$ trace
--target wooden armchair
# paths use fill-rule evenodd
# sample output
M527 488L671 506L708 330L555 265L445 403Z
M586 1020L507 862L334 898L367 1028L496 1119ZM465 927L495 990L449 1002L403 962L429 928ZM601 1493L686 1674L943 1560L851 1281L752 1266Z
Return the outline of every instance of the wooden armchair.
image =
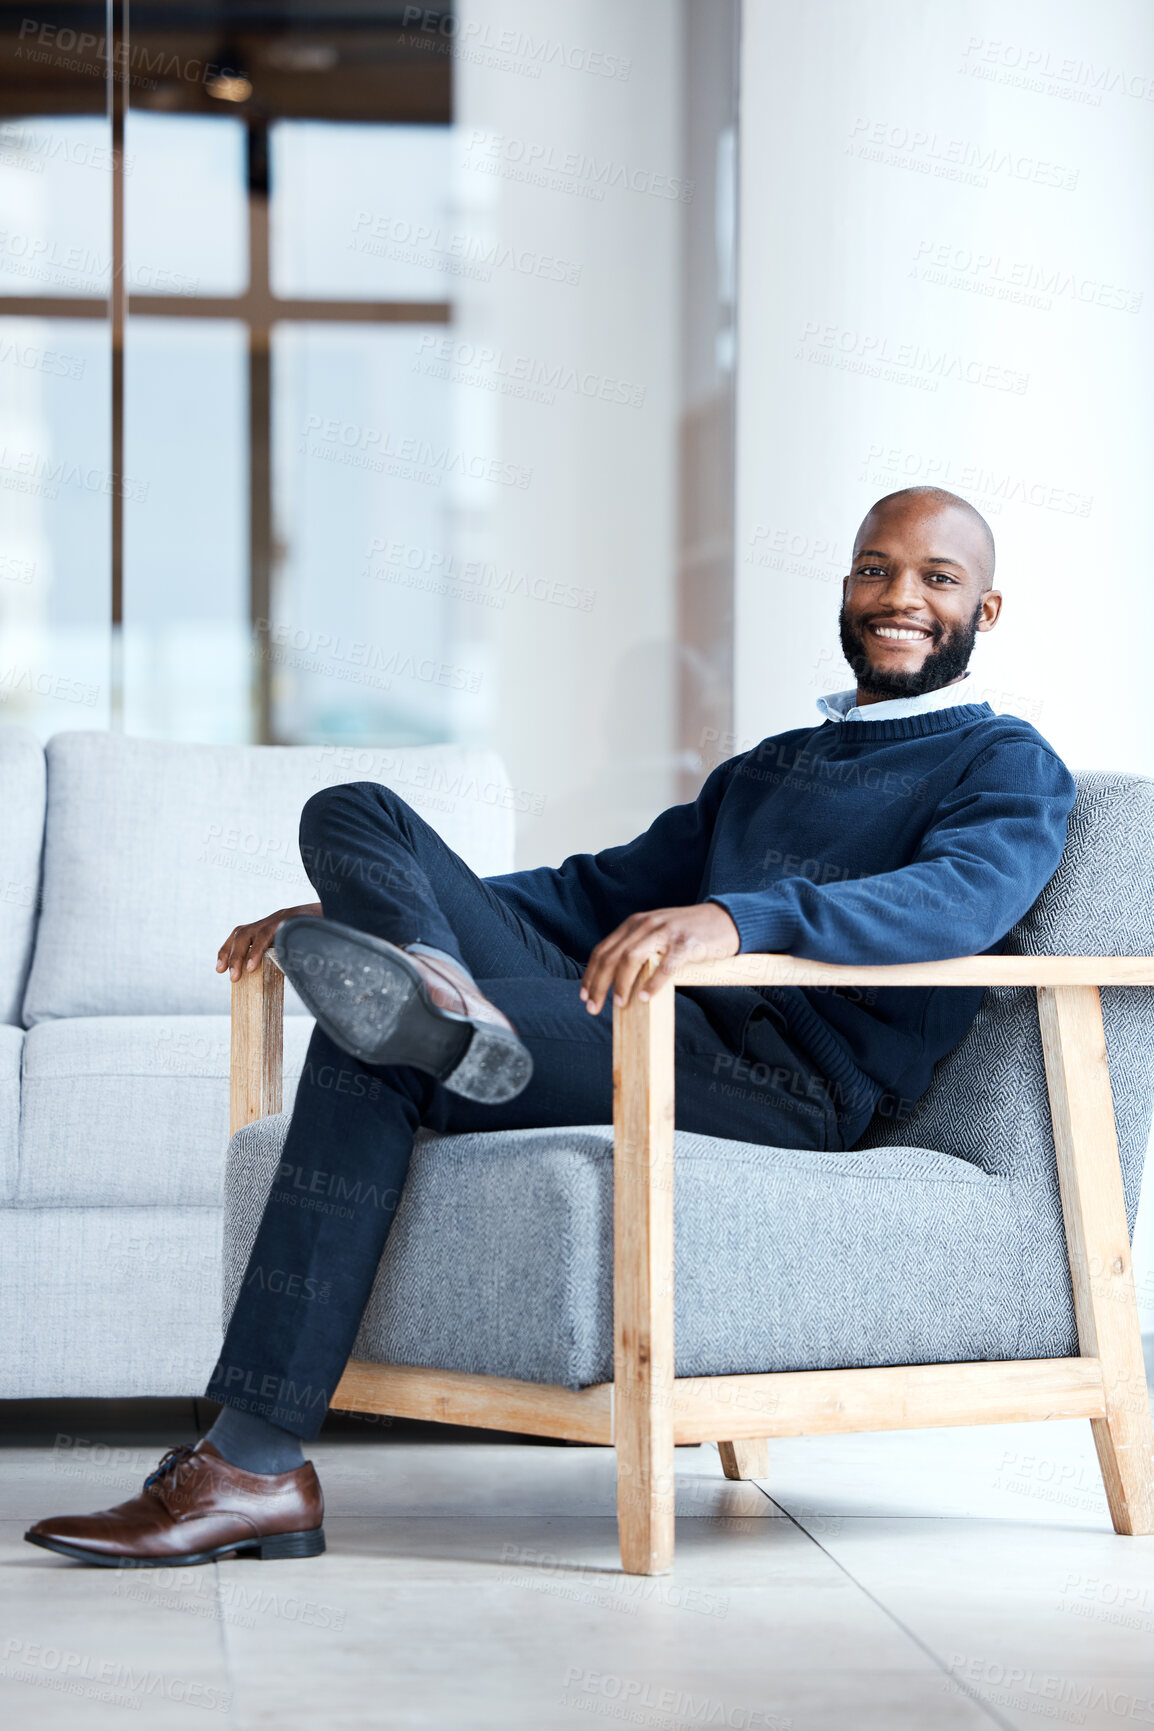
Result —
M742 955L725 962L688 964L650 1000L614 1011L614 1381L579 1390L467 1373L350 1361L333 1402L336 1407L614 1445L617 1454L619 1535L624 1570L645 1576L669 1572L674 1555L674 1445L719 1439L724 1472L731 1478L765 1477L769 1436L1080 1418L1090 1419L1114 1527L1122 1534L1154 1533L1154 1441L1145 1378L1099 987L1154 986L1154 957L985 956L888 967L831 966L778 955ZM674 1369L673 1169L673 992L676 986L1028 986L1036 990L1081 1356L677 1378ZM283 977L268 958L232 988L231 1130L281 1110Z

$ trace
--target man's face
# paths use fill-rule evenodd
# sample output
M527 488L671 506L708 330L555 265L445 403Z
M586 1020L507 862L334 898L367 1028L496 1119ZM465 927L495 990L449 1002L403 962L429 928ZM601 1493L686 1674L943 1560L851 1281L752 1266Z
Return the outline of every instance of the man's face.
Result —
M866 518L856 538L852 568L843 585L843 603L839 622L843 652L856 674L860 694L875 700L920 695L959 679L968 664L976 632L992 629L1001 608L1001 595L986 587L989 551L979 525L962 509L914 498L873 510Z

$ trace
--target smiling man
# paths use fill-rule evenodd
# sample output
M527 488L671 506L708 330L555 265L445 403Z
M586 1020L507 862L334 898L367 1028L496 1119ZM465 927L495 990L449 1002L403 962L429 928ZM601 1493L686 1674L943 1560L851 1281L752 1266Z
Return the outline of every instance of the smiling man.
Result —
M301 816L301 857L321 901L234 930L216 961L235 980L274 944L287 974L317 1018L282 1157L209 1391L224 1410L200 1445L169 1451L138 1497L101 1514L43 1520L26 1535L34 1544L104 1566L192 1564L238 1550L259 1556L308 1556L324 1548L321 1491L301 1443L315 1437L352 1347L420 1128L455 1131L612 1122L611 1000L629 1001L647 958L657 958L648 993L682 960L776 951L833 963L896 963L994 951L1043 890L1061 858L1075 787L1061 760L1029 724L974 699L967 667L976 636L1000 617L991 531L970 504L938 489L914 488L878 501L859 529L843 594L840 635L857 687L819 699L820 721L773 737L712 771L695 801L665 811L632 843L481 881L391 789L363 782L315 794ZM730 1139L819 1151L852 1148L875 1112L904 1113L928 1087L935 1064L962 1039L979 1006L981 989L724 988L681 991L676 998L676 1111L680 1127ZM373 1196L357 1208L301 1207L301 1197Z

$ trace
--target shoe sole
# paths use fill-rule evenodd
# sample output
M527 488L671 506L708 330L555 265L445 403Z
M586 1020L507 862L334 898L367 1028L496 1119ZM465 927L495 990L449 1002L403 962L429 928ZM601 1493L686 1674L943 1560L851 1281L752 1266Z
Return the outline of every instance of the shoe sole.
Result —
M268 1535L258 1539L238 1541L201 1552L142 1558L98 1552L66 1541L28 1532L23 1536L27 1542L77 1561L102 1567L123 1568L153 1568L190 1566L208 1563L228 1555L259 1560L283 1560L313 1557L326 1552L325 1532L322 1527L307 1531Z
M282 923L273 942L278 962L317 1022L342 1050L368 1064L408 1064L434 1075L449 1090L476 1102L498 1104L523 1092L534 1070L530 1053L512 1030L443 1009L433 1001L420 971L403 950L385 940L315 916L296 916Z

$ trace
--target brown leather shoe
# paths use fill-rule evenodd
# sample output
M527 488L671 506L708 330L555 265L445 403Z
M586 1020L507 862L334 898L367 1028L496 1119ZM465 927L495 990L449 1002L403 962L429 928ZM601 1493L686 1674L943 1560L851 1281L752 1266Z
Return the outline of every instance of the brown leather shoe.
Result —
M308 1460L295 1470L277 1475L254 1474L231 1465L207 1439L193 1447L185 1444L168 1451L137 1496L110 1509L84 1516L52 1518L37 1523L24 1534L26 1541L82 1562L109 1567L161 1567L206 1563L231 1552L267 1560L316 1556L324 1551L323 1496L313 1465Z
M284 921L277 931L274 950L284 972L321 1027L341 1049L369 1064L409 1064L435 1075L449 1090L476 1101L496 1103L519 1095L532 1076L532 1058L507 1018L478 990L474 982L452 966L333 921L302 914Z

